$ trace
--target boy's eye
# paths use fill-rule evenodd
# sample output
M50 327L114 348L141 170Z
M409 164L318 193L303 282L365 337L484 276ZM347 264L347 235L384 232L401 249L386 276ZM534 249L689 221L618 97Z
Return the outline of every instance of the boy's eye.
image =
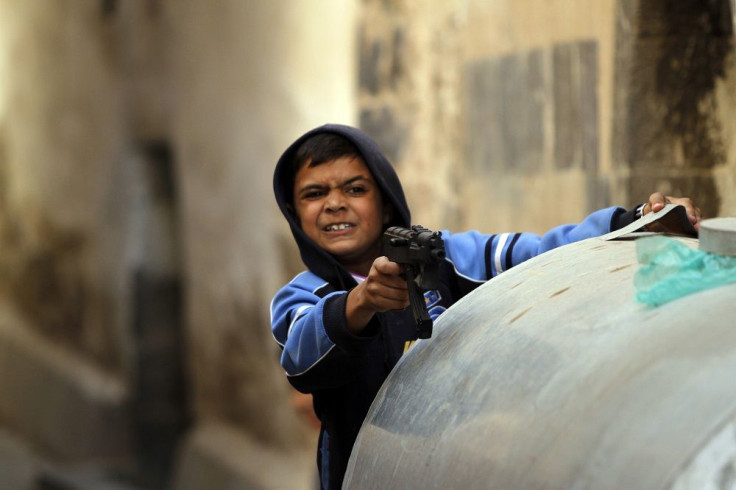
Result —
M306 192L301 196L305 199L314 199L322 197L325 193L321 190L311 190Z
M347 189L347 193L351 195L360 195L364 194L366 191L365 187L359 186L351 186Z

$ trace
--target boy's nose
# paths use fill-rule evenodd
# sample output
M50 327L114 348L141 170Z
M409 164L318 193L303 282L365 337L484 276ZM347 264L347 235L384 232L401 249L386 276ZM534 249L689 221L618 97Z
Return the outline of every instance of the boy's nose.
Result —
M345 208L345 204L342 196L338 193L332 191L327 197L325 204L326 209L330 211L337 211L341 210Z

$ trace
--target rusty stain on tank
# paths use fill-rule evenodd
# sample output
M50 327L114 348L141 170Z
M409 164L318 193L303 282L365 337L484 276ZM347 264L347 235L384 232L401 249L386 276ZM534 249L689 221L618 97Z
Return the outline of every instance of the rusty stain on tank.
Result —
M529 311L533 308L531 307L529 307L524 310L509 321L509 325L510 325L527 313Z
M561 294L569 290L570 289L569 285L568 287L562 289L550 295L550 298L552 298Z
M627 264L625 265L613 268L609 270L609 273L614 273L628 268L633 266L635 264Z

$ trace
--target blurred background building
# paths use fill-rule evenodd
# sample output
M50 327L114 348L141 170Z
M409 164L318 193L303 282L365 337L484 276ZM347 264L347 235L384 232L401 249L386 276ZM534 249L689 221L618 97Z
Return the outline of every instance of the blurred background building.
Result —
M270 334L268 305L275 290L303 267L271 194L271 172L282 150L303 132L325 122L353 123L373 135L394 162L405 186L415 222L436 230L541 231L609 205L634 206L655 190L694 198L707 217L736 215L736 62L734 58L734 0L445 0L0 0L0 489L159 489L314 488L315 435L278 366L278 349Z

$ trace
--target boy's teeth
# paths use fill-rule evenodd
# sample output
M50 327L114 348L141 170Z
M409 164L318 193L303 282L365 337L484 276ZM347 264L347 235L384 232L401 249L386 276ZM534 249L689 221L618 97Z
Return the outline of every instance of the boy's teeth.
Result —
M331 225L327 227L327 231L332 231L343 230L351 227L351 225L343 223L341 224Z

